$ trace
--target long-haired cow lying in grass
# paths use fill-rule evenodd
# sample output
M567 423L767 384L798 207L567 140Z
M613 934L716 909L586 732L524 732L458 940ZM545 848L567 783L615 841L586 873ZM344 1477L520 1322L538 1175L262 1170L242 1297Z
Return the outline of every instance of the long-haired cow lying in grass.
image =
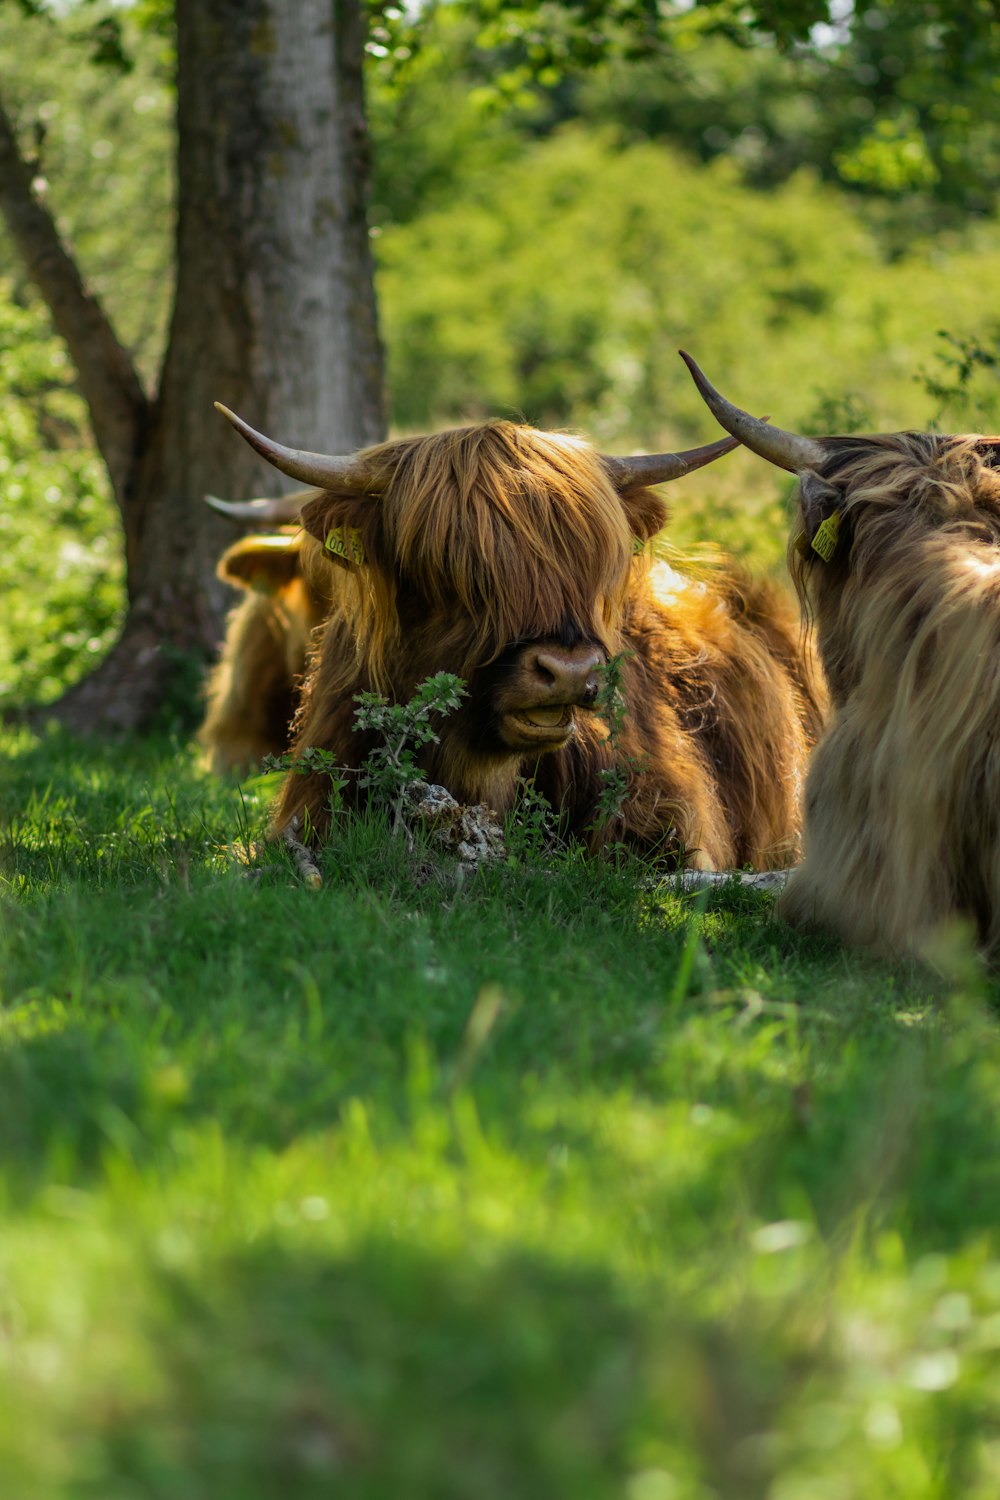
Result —
M814 621L834 707L830 726L814 755L807 783L804 866L791 877L778 908L790 922L823 925L853 943L903 951L919 951L942 921L958 915L973 919L984 947L1000 952L1000 470L1000 438L903 432L889 435L806 438L761 423L725 400L687 360L703 395L721 425L770 462L799 476L799 507L788 556L799 595Z
M728 441L686 453L609 460L578 439L500 420L386 444L343 458L301 453L270 441L227 412L239 432L281 471L319 488L299 509L305 569L346 567L356 586L339 588L302 693L293 749L322 748L348 769L358 769L374 747L370 734L354 731L357 693L377 690L402 703L428 675L444 670L464 678L468 694L419 757L423 770L462 803L483 802L504 813L515 801L519 777L530 774L571 833L595 845L608 836L706 868L782 866L797 854L805 760L821 724L820 688L800 649L797 620L775 588L725 568L694 581L652 560L645 545L664 525L667 507L647 485L677 477L735 446ZM321 838L329 822L329 777L291 772L275 812L279 831L298 817ZM594 709L603 663L621 653L625 724L613 747ZM621 813L610 825L594 830L603 772L616 760L630 780ZM277 505L237 507L239 516L271 520L288 514Z

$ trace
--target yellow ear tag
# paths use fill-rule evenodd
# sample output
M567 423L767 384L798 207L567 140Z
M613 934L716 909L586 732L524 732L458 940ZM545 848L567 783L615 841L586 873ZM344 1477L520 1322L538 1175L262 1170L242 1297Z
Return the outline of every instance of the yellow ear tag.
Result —
M325 549L349 563L363 564L366 559L359 529L342 527L327 534L324 545Z
M817 529L812 539L811 545L812 549L824 562L829 562L834 554L838 543L841 521L841 515L840 511L835 511L824 520Z
M632 549L633 555L638 555L643 551L646 544L643 538L634 535L632 545Z

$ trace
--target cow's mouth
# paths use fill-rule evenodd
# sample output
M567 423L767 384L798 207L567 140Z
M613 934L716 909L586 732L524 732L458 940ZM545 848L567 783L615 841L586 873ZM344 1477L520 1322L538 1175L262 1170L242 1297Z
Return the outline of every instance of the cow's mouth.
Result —
M561 704L557 705L541 705L510 710L504 716L505 737L521 746L559 745L565 742L572 734L574 726L574 709L572 705Z

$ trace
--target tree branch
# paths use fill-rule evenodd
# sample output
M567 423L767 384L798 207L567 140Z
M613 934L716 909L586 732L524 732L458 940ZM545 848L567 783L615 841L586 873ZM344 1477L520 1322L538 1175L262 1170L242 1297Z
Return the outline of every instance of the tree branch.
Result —
M77 265L63 243L50 212L32 191L32 171L20 151L13 126L0 100L0 208L27 271L48 306L57 332L64 340L78 372L80 389L89 409L96 442L105 461L119 506L124 510L131 475L150 405L129 355L118 340L108 318L97 299L86 290Z

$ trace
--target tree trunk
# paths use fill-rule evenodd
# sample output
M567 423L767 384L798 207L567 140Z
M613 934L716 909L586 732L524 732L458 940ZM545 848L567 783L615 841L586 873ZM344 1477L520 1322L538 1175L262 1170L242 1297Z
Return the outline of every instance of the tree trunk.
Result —
M206 491L236 498L279 491L284 481L259 460L212 408L217 399L287 442L306 448L343 451L383 438L382 368L365 211L368 169L362 86L363 0L176 0L178 47L178 152L177 279L174 309L158 394L135 416L131 463L115 485L126 537L128 613L121 639L101 668L67 693L53 711L76 728L139 729L156 714L178 661L214 652L230 597L215 576L216 561L233 529L200 500ZM81 381L100 443L104 395L95 382ZM35 275L51 307L53 296Z

